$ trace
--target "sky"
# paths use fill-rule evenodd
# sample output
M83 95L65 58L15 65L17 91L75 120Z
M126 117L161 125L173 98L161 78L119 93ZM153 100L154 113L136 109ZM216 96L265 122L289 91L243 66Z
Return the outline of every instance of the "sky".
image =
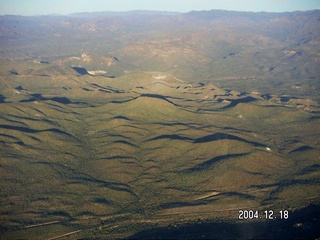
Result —
M320 0L0 0L0 15L10 14L30 16L31 15L36 15L59 14L64 15L79 12L119 11L142 10L170 11L179 12L188 12L194 10L198 11L203 10L220 9L238 11L246 11L261 12L259 11L272 12L300 11L320 9Z

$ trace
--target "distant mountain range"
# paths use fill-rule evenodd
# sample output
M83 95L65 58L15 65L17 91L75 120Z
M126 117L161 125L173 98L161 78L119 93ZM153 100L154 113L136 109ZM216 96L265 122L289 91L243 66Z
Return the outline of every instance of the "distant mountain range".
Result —
M78 57L84 53L99 55L98 59L105 55L118 58L120 67L116 68L100 61L90 63L90 70L109 70L111 75L123 75L125 71L141 69L153 71L166 71L190 81L197 79L207 80L249 78L296 79L310 79L320 78L318 68L320 60L320 14L319 10L302 12L270 13L237 12L217 10L210 11L194 11L187 13L155 12L151 11L137 11L117 13L111 12L87 13L77 13L66 16L42 16L34 17L12 16L0 16L0 59L15 60L62 61L72 65L72 62L64 60L73 57ZM87 63L77 63L79 65L87 67Z
M0 16L0 236L4 239L56 239L66 237L74 239L234 239L282 238L319 239L320 183L320 70L320 11L281 13L261 13L218 11L209 11L182 13L135 11L123 13L79 13L66 16Z

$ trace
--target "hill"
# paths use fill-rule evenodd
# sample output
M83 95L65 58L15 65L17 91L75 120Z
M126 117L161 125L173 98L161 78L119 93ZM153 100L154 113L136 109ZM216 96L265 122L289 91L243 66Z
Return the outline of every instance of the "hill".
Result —
M317 238L319 218L316 214L319 210L319 152L319 110L319 61L320 11L282 13L257 13L218 11L204 11L185 13L147 12L110 13L82 13L65 16L44 16L36 17L0 16L0 233L4 239L49 239L67 236L76 239L103 239L168 237L175 238L235 238L286 237ZM242 210L251 215L240 219ZM245 235L242 229L251 229ZM271 229L275 232L265 236Z
M284 80L282 79L310 79L319 78L319 73L316 69L319 62L319 52L314 50L319 48L320 27L318 23L319 11L283 13L254 13L219 11L213 11L192 12L183 14L175 13L147 12L74 14L68 16L32 17L2 16L0 29L2 52L1 59L53 61L64 56L73 57L78 57L85 53L116 57L127 68L116 71L117 76L123 75L125 70L145 69L151 71L167 71L191 82L197 79L208 81L220 79L240 79L247 78ZM106 61L102 66L99 58L91 63L91 70L97 70L103 67L105 71L110 67ZM62 61L69 65L73 63Z

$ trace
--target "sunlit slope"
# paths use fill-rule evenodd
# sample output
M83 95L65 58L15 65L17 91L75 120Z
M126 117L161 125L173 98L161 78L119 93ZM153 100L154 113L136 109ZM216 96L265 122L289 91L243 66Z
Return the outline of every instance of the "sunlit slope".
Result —
M0 79L1 89L0 117L1 223L2 228L15 227L60 220L77 221L90 218L95 228L100 225L93 219L115 218L121 214L126 214L125 221L141 219L166 218L168 222L186 216L190 219L203 218L214 218L219 211L233 209L279 207L299 208L305 204L319 200L319 148L319 113L278 104L257 95L222 90L211 84L188 84L167 73L143 72L130 73L120 78L112 79L100 76L57 75L44 77L25 74L16 76L4 71ZM82 222L77 229L84 229L87 225ZM236 218L237 216L226 215L225 217Z
M268 81L272 80L284 84L293 79L300 83L320 78L318 68L320 43L319 10L309 11L278 13L261 13L212 10L210 11L194 11L187 13L165 13L145 12L109 13L105 12L66 16L32 16L28 17L14 16L0 16L1 26L0 32L1 42L0 47L1 53L0 60L13 60L32 61L46 64L53 62L60 65L86 68L94 74L104 74L108 76L123 76L128 71L138 70L149 71L162 71L169 72L189 82L196 83L200 79L207 81L254 78L259 81ZM48 69L32 72L25 68L26 72L46 75Z

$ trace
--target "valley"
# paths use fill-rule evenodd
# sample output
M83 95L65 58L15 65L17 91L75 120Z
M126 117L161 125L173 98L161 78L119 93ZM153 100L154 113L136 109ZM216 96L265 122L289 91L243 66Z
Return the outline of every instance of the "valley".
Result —
M2 16L1 33L0 94L0 173L1 194L0 230L4 239L54 239L66 237L78 239L113 239L134 237L149 238L143 231L162 231L169 232L191 225L191 229L219 223L228 229L235 229L230 225L250 227L250 221L239 222L237 211L247 209L262 211L271 209L275 212L286 210L296 217L286 222L277 219L270 226L284 226L305 233L320 221L316 214L312 223L303 213L319 206L320 173L319 49L319 26L314 23L320 11L279 15L263 13L259 15L230 12L208 12L182 14L162 14L92 17L40 17L40 23L31 17L22 23L28 26L14 35L12 25L20 26L13 16ZM272 22L279 21L276 26L282 26L283 18L290 22L297 18L307 19L305 25L299 27L301 35L293 38L278 33ZM256 17L266 27L257 33ZM259 219L251 226L264 229L263 220ZM245 19L236 26L241 30L233 32L233 25L240 17ZM283 31L289 34L292 30L290 24ZM71 46L66 40L79 39ZM221 236L238 237L237 233ZM172 34L186 29L186 33ZM28 31L34 31L32 40ZM192 18L193 24L185 26Z

